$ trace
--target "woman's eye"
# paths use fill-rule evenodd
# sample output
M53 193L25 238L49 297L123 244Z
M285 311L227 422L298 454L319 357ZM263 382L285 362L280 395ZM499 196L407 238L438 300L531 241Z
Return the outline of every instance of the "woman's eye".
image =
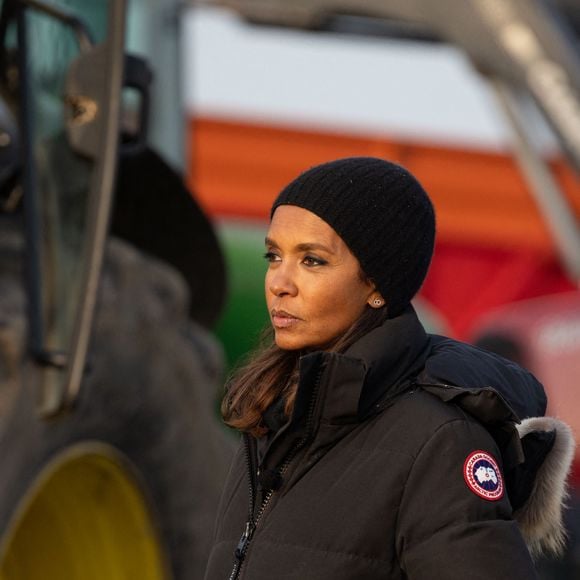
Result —
M280 260L280 257L273 252L269 252L271 251L264 253L264 258L269 262L275 262Z
M321 266L327 264L325 260L311 256L305 256L303 260L303 263L307 266Z

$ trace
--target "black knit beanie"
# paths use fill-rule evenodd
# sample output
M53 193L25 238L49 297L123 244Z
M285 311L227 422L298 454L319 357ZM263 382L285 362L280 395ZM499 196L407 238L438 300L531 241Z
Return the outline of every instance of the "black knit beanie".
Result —
M435 233L435 215L430 199L418 181L403 167L378 158L355 157L336 160L313 167L300 175L283 189L274 202L271 213L280 205L295 205L311 211L330 225L343 240L360 263L365 274L372 279L387 303L388 314L391 318L400 314L419 290L427 273L433 252Z

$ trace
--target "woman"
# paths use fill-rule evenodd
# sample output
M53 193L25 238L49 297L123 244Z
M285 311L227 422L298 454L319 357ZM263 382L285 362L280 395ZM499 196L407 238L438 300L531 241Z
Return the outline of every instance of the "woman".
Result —
M534 419L527 420L528 437L520 440L514 427L520 419L544 414L546 402L542 387L528 372L500 357L452 340L426 334L410 303L425 278L433 251L436 224L430 200L417 180L400 166L375 158L348 158L313 167L289 184L274 201L266 244L267 271L264 288L275 341L258 352L231 382L222 406L225 422L243 432L243 444L233 463L222 498L206 579L376 580L381 579L535 579L534 567L512 510L522 511L521 525L533 528L534 550L560 547L563 537L559 518L563 486L571 455L569 433L553 421L534 430ZM549 468L561 495L548 494L555 516L541 528L524 515L532 501L536 516L543 497L530 491L536 477ZM564 466L556 475L550 457L558 453Z

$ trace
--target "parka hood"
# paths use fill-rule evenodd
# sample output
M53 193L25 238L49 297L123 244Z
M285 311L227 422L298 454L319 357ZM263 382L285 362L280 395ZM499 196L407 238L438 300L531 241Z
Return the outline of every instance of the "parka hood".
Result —
M472 391L490 387L508 404L518 422L528 417L544 416L546 409L547 401L543 386L531 373L513 362L494 353L444 337L434 335L431 339L431 354L419 379L420 383L452 385Z

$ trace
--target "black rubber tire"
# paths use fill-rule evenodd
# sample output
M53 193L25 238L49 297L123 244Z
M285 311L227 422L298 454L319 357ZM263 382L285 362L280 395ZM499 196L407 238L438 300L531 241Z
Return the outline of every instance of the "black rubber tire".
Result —
M96 318L97 322L89 356L89 369L83 382L79 398L72 412L50 420L39 419L36 410L36 394L28 381L23 381L8 415L2 418L0 440L0 529L5 530L20 499L48 461L73 444L87 440L106 442L128 457L144 481L158 516L162 539L168 551L175 580L202 579L221 485L231 460L232 442L218 421L215 411L216 384L221 378L218 373L219 349L205 330L189 321L187 314L187 290L179 277L171 268L152 261L124 243L114 242L110 249Z

